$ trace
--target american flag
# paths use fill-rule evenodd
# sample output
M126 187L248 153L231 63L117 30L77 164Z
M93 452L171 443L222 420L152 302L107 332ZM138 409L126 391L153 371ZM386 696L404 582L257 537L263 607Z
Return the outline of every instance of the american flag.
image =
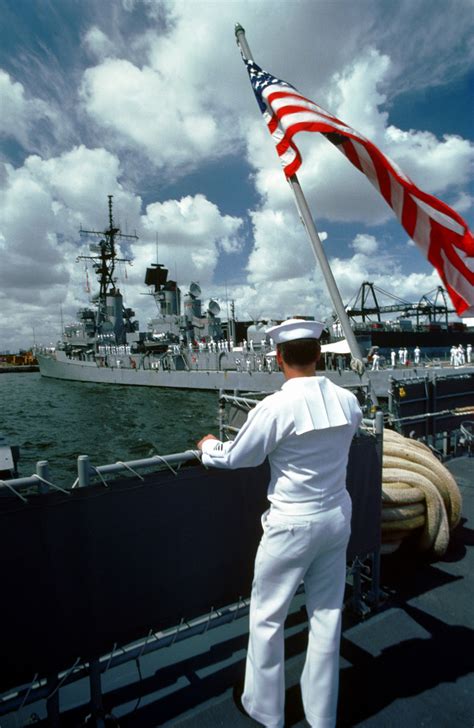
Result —
M292 86L261 69L255 62L244 59L257 100L273 139L285 173L288 178L295 174L302 163L301 155L293 140L294 135L301 131L320 132L340 150L354 166L362 172L385 199L412 240L416 242L432 265L436 268L450 296L458 315L474 316L474 238L463 218L447 205L435 197L421 191L401 169L364 136L301 94Z

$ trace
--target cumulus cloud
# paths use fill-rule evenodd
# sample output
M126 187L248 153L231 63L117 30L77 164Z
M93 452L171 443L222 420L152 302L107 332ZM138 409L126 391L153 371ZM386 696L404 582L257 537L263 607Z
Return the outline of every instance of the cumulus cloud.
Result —
M13 137L25 148L29 148L31 144L30 136L35 124L42 119L51 120L54 116L52 109L45 102L40 99L28 96L23 85L13 80L9 74L0 69L0 107L2 111L0 118L0 136Z
M242 225L242 219L220 213L217 206L200 194L195 196L187 196L177 200L168 200L162 203L156 202L147 206L146 213L141 219L141 230L143 234L140 243L134 246L134 250L138 270L142 269L156 258L156 240L157 238L160 261L170 268L170 277L178 273L180 281L198 280L204 284L211 283L220 252L231 253L238 251L240 247L239 232Z
M389 56L380 53L376 48L370 48L362 52L350 65L332 76L327 94L328 110L337 109L337 116L346 123L362 133L376 144L383 140L388 116L387 112L380 112L379 108L386 102L386 96L381 90L381 84L387 76L391 64Z
M294 38L307 39L311 47L314 41L313 25L308 23L309 6L305 3L295 5L286 19L287 32L281 34L278 22L272 27L273 20L268 15L268 4L242 0L236 3L201 2L197 3L169 2L160 6L151 2L142 4L149 14L150 22L146 31L131 39L128 47L140 48L140 59L127 57L126 51L119 52L84 71L81 92L83 107L99 129L119 133L114 142L123 146L132 144L158 166L164 165L168 171L181 173L206 161L239 152L242 146L241 124L248 118L255 118L256 108L245 70L234 42L233 29L237 18L250 28L251 42L270 60L285 60L285 67L290 76L301 77L309 83L321 82L328 70L334 71L342 59L348 60L357 49L357 39L353 33L329 53L321 52L318 64L306 65L298 61L294 51ZM316 5L311 10L315 23L323 22L327 33L337 32L340 21L357 20L357 9L336 6L329 15ZM104 45L108 46L101 29L89 29L86 37L90 48L102 53ZM274 51L274 38L278 34L278 55Z
M307 241L305 232L300 222L294 216L284 212L267 208L251 213L254 232L254 247L247 264L248 280L251 284L258 285L267 282L278 282L295 278L314 268L315 264L314 256ZM325 240L327 236L324 232L320 234L321 240Z
M472 172L474 161L474 143L455 135L444 135L441 142L433 133L421 131L404 131L389 125L386 131L386 138L389 154L422 190L433 193L443 193L451 187L459 187L466 185Z
M375 237L371 235L358 233L351 244L351 247L359 253L366 255L370 255L376 252L378 248L378 243Z
M173 168L214 157L228 135L218 128L214 114L206 109L206 103L195 103L195 99L162 77L160 73L149 67L138 68L127 60L117 59L108 59L100 66L86 70L81 90L81 95L88 112L100 125L113 129L122 136L123 144L132 143L141 149L157 165L165 165Z
M101 29L96 26L92 26L86 33L83 40L84 45L89 52L98 59L102 59L106 57L115 55L115 47L113 43L105 33Z
M470 195L463 191L461 191L456 199L453 204L454 209L460 214L464 214L473 208L474 200L474 196Z
M238 314L242 318L280 319L295 315L312 315L322 320L329 319L334 312L334 307L319 267L314 263L304 274L275 281L261 279L235 288L232 293ZM329 256L329 262L343 300L346 305L354 301L362 282L369 281L379 289L393 294L399 298L411 302L418 302L422 295L434 290L442 284L435 270L425 273L413 273L406 275L403 271L402 266L389 256L383 254L377 260L369 250L365 252L355 252L353 256L339 257ZM393 299L379 291L377 297L380 305L393 303ZM361 234L355 237L359 242L368 236Z

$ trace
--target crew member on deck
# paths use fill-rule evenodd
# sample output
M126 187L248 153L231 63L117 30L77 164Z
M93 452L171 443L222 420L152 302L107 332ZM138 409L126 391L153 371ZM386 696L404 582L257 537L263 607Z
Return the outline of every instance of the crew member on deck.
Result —
M301 678L301 687L305 716L312 727L332 728L336 722L342 601L345 587L346 551L350 533L351 502L345 486L348 456L351 440L363 416L355 396L324 377L315 377L315 367L320 354L319 337L324 325L320 322L291 319L268 330L277 345L276 358L286 380L281 389L257 404L233 442L220 442L212 435L207 435L198 443L204 464L222 468L255 467L268 457L271 474L267 495L271 506L262 516L263 533L256 557L250 609L250 631L242 705L251 717L270 728L281 728L284 724L284 623L293 597L300 583L304 580L310 631L306 659Z

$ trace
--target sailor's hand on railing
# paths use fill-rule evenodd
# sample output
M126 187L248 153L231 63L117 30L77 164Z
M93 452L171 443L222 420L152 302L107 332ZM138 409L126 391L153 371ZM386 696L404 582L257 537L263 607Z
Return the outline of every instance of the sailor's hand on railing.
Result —
M202 450L202 445L205 441L210 440L217 440L218 438L212 434L208 434L202 438L197 444L197 448L200 450Z

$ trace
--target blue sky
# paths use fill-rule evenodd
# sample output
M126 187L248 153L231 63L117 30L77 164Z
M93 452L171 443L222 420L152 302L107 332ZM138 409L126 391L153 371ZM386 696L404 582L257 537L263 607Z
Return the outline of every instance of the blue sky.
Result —
M2 249L0 349L14 349L32 342L50 343L58 337L60 316L69 321L88 300L85 265L74 262L77 255L88 251L78 227L102 229L107 221L107 194L114 194L116 218L124 231L137 231L140 240L126 250L135 260L120 284L144 327L153 310L143 284L145 268L155 257L157 236L160 258L185 291L191 280L199 281L205 298L234 298L238 318L279 318L297 313L325 317L333 309L256 103L234 39L234 22L242 22L256 61L368 137L401 166L421 188L453 206L473 226L473 88L474 82L473 17L471 0L349 0L223 1L175 0L0 0L2 23L0 42L0 245ZM312 135L300 135L304 163L299 176L345 302L353 298L364 279L413 302L439 285L438 277L367 181L325 140Z

